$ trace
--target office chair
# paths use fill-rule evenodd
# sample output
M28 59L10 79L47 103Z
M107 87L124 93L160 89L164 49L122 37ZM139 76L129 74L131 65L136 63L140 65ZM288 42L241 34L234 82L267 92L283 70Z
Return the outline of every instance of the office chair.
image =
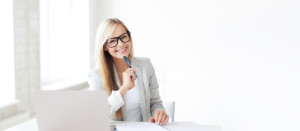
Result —
M169 120L170 124L172 122L174 122L175 107L175 101L167 102L168 101L163 101L163 105L167 114L169 116Z

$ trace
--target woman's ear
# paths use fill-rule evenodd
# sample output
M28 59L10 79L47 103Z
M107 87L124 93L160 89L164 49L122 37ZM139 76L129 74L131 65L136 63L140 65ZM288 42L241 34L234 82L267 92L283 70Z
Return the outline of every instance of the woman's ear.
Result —
M107 46L104 45L103 47L104 51L108 51Z

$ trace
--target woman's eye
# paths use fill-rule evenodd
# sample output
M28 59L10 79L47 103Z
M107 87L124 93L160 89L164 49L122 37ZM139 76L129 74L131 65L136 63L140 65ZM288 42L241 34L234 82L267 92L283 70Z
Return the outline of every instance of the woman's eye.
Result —
M121 37L122 39L127 37L128 36L123 36Z
M116 41L114 40L110 40L110 43L114 43Z

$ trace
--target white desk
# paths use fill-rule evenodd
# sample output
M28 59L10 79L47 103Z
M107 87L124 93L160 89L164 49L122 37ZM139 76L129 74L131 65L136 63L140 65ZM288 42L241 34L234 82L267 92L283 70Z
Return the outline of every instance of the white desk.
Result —
M16 126L6 129L5 131L38 131L38 128L36 118L32 119L28 121L22 123Z
M5 130L6 131L38 131L37 121L35 117L34 119L32 119L23 123L22 123L18 125ZM221 126L205 125L200 125L206 128L211 130L212 131L221 131ZM121 124L128 124L137 123L135 122L115 122L112 124L116 125Z

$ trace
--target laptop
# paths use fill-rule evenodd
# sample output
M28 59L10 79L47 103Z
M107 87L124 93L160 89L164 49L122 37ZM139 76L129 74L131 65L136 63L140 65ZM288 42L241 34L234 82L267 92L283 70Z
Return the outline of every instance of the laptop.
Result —
M39 131L110 131L109 120L109 107L107 101L107 93L104 91L67 91L38 91L34 93L35 108Z

